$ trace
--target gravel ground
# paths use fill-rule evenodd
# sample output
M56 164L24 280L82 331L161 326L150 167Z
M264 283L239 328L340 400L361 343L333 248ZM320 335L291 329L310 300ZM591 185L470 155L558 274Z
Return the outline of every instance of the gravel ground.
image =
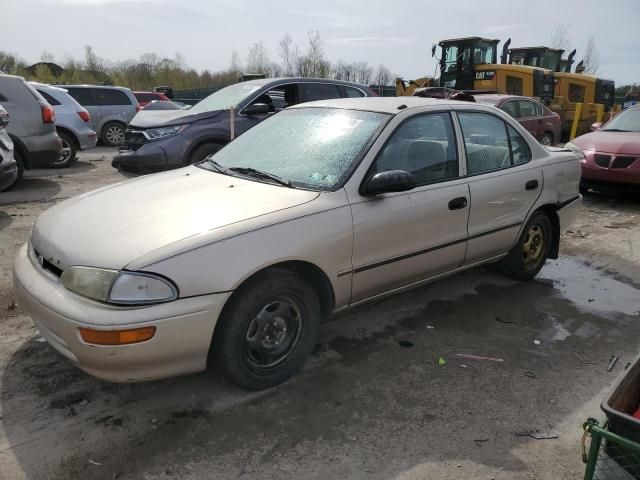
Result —
M41 212L64 198L127 179L110 167L111 149L101 148L82 153L72 169L31 171L18 189L0 194L0 479L197 479L208 478L527 479L580 479L584 473L579 451L582 423L588 416L600 416L599 405L614 382L638 353L640 333L640 198L588 194L579 220L563 238L560 260L549 261L537 279L523 284L504 279L491 266L473 270L351 312L324 324L320 342L301 374L285 384L264 393L247 393L231 386L213 372L145 384L119 385L99 381L81 372L40 340L27 314L14 301L11 266L15 250L27 239L33 222ZM557 439L539 440L513 435L525 430L556 431ZM457 353L499 357L503 362L463 359ZM613 372L606 372L610 354L621 357ZM597 363L584 365L573 352ZM437 366L439 356L448 360L445 367Z

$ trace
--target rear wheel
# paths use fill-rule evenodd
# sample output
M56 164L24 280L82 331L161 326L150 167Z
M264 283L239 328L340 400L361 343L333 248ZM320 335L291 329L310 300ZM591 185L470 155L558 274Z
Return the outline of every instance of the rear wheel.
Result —
M188 161L189 164L199 163L200 162L210 155L214 154L219 151L222 147L222 145L214 143L207 143L196 148L190 155Z
M20 183L24 175L24 161L23 157L21 153L18 149L14 149L14 158L16 162L17 166L17 172L18 174L15 180L11 185L7 187L7 190L14 187Z
M300 277L286 270L275 269L263 273L238 290L225 308L215 332L211 349L211 355L218 369L232 382L245 389L260 390L272 387L286 381L302 367L307 356L311 351L317 339L321 315L320 303L316 294Z
M536 212L529 221L525 227L518 241L510 253L501 261L499 265L503 273L513 278L520 280L528 280L534 277L540 271L546 260L551 247L552 235L552 226L549 217L543 212Z
M63 147L61 156L59 160L53 164L54 168L61 168L68 167L71 163L75 161L77 154L77 148L75 140L69 135L59 130L58 134L62 141Z
M108 146L118 146L124 143L125 135L125 128L123 124L116 122L109 122L102 127L101 137L102 141Z
M544 132L541 138L540 137L540 142L541 144L546 146L550 146L554 145L554 137L552 133L548 132Z

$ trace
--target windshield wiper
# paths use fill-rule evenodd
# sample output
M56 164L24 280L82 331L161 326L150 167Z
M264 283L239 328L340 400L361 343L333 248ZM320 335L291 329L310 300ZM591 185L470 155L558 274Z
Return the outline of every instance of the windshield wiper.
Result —
M214 169L220 173L224 174L229 175L229 170L228 168L221 165L216 161L210 158L209 158L205 161L210 165L214 168Z
M629 132L629 130L618 129L614 128L609 128L601 130L602 131L620 132Z
M251 176L258 178L269 179L282 185L290 188L294 188L291 181L270 173L262 171L249 167L230 167L228 170L238 173L242 175Z

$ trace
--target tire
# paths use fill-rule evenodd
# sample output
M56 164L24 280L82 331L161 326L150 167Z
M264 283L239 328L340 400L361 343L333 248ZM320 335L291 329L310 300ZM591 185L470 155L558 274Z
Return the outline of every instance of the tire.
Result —
M547 258L551 247L552 237L552 225L548 216L543 212L536 212L526 225L521 235L516 244L509 254L499 262L499 267L504 274L518 280L529 280L536 276L544 264Z
M236 291L221 315L213 337L210 356L218 370L231 382L247 390L261 390L273 387L285 381L299 371L315 344L319 333L321 310L318 296L300 277L285 269L272 269L261 274Z
M58 134L62 141L63 145L63 152L60 160L53 165L54 168L63 168L68 167L76 160L77 152L77 147L75 139L66 133L58 130Z
M540 137L540 142L542 145L549 146L553 146L554 144L554 137L552 133L548 132L544 132L541 138Z
M24 174L24 160L21 152L14 147L14 158L16 162L18 174L17 177L13 183L4 190L7 190L13 188L21 182L23 178Z
M189 156L187 164L192 164L197 163L203 160L208 156L214 154L219 151L222 147L222 145L214 143L207 143L200 146L193 150Z
M105 145L114 147L120 145L124 142L125 130L125 126L118 122L109 122L103 126L101 133L101 137L102 141Z

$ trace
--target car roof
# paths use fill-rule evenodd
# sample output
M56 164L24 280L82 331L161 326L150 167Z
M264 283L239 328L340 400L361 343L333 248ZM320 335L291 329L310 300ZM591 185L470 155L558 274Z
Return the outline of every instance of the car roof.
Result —
M67 90L66 90L62 87L55 86L48 84L41 83L33 81L28 82L36 88L42 89L48 91L56 91L60 92L67 93Z
M245 84L254 85L262 87L271 84L278 85L276 84L297 82L306 83L319 83L334 84L364 88L368 88L366 85L347 81L318 78L300 77L281 77L277 78L273 78L249 80L241 83Z
M429 106L466 106L473 105L468 102L445 99L426 98L407 96L399 97L366 97L323 100L305 103L292 106L287 108L287 110L292 109L310 107L315 107L336 108L377 112L391 114L397 114L408 109Z
M109 89L116 89L128 92L132 91L129 88L120 86L93 85L89 84L60 84L54 86L65 89L70 87L77 88L88 88Z

